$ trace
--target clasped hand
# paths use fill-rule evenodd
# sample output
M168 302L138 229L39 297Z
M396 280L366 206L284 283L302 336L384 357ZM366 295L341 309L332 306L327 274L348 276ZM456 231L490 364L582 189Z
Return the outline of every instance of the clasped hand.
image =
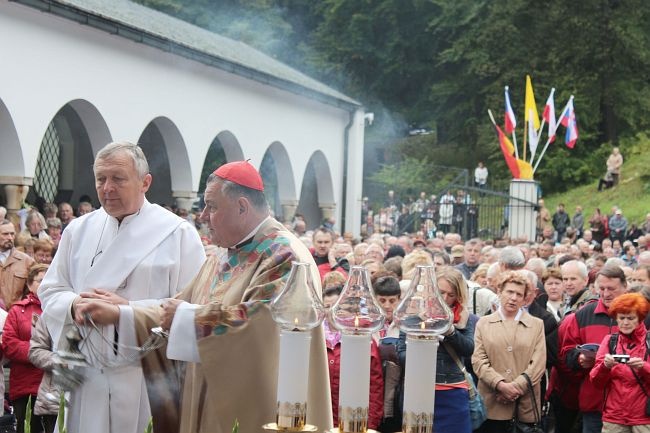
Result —
M502 381L497 386L497 391L498 393L496 397L498 402L506 404L514 401L518 398L523 394L519 388L515 383Z
M162 310L160 326L165 330L170 330L173 319L176 311L178 307L183 301L179 299L170 298L166 300L161 304Z
M118 305L128 305L128 301L117 294L99 289L95 289L91 292L82 292L74 301L72 307L72 311L75 322L79 324L85 324L89 317L94 323L100 325L115 324L118 322L120 313Z
M595 362L595 355L593 356L585 356L584 354L580 353L578 357L578 363L582 369L590 369L594 366Z

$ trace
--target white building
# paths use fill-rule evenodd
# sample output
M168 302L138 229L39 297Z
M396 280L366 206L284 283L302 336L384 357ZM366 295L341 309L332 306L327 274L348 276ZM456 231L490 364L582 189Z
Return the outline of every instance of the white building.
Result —
M29 190L32 200L77 202L86 194L97 204L92 173L92 157L103 145L116 139L140 142L150 162L154 184L148 196L151 201L189 207L196 197L207 152L224 155L227 161L248 159L261 170L274 211L287 221L297 210L305 215L311 227L318 225L323 217L335 216L338 228L359 234L363 157L364 109L359 103L250 47L125 0L20 0L0 3L0 182L4 186L1 201L14 210Z

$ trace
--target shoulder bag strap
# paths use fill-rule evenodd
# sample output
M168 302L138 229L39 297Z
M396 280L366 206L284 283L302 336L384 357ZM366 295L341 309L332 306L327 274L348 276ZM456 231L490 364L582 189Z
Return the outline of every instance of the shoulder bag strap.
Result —
M641 388L645 396L648 397L648 394L645 388L636 372L632 368L628 366L629 367L637 382Z
M609 353L611 354L615 354L618 341L618 338L619 334L617 333L611 333L608 345Z
M528 389L530 393L535 419L535 423L539 423L541 422L541 418L539 410L534 393L534 389L530 378L525 372L521 374L525 377L528 385Z
M461 362L455 351L451 345L446 343L443 341L443 345L458 367L463 373L469 389L470 399L474 399L475 387L473 381L471 377L467 371L465 367Z
M477 314L476 311L476 302L477 292L479 289L480 288L475 288L473 292L473 314Z

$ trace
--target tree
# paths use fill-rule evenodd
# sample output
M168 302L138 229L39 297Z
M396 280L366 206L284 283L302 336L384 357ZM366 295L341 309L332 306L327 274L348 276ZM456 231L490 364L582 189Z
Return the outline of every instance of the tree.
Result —
M430 161L472 169L478 160L489 161L493 178L509 176L493 129L486 114L489 107L500 117L503 110L503 86L510 85L513 104L522 127L525 74L532 75L539 110L552 86L556 88L556 105L558 112L573 93L581 138L573 151L562 147L562 128L536 175L547 191L563 189L601 175L603 145L626 143L628 138L650 129L650 51L650 2L642 0L593 0L585 2L514 0L224 0L138 0L143 3L229 37L243 41L331 85L363 102L369 111L385 113L368 132L373 141L381 136L387 142L399 141L391 161L426 157ZM394 128L388 136L378 122L397 117L405 123L427 126L436 131L430 136L396 140L404 134ZM521 143L523 127L517 131Z

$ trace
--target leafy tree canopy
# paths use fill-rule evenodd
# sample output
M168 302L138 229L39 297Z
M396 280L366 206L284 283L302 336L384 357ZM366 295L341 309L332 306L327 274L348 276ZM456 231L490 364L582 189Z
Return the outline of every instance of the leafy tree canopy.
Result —
M519 125L518 138L523 141L523 107L525 74L532 75L539 112L552 86L556 88L555 100L558 113L573 93L581 138L573 151L563 145L563 127L536 175L547 192L561 190L601 175L610 144L625 146L628 138L650 129L650 39L650 2L642 0L591 0L583 2L516 0L246 0L136 0L144 4L219 33L247 43L363 101L368 110L381 114L367 131L370 139L394 143L397 137L406 135L399 129L412 124L434 128L435 134L397 141L395 159L405 161L426 159L435 163L471 168L480 160L489 162L492 175L507 177L507 170L499 151L496 136L486 113L490 107L502 122L504 85L508 85ZM400 124L399 128L381 127L382 122Z

